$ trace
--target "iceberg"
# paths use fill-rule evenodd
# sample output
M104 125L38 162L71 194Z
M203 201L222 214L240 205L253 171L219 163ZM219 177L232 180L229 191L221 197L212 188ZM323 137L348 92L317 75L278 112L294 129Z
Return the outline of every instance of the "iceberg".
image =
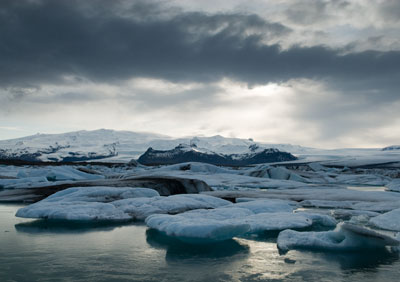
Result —
M251 211L256 214L260 213L264 213L287 212L291 212L297 207L297 203L292 201L283 200L277 199L261 199L257 200L251 201L246 201L238 203L237 202L234 206L238 208L243 208L248 209Z
M278 249L284 252L294 249L313 249L329 251L354 251L366 249L376 249L383 248L386 246L398 246L400 243L397 239L391 237L360 226L347 223L340 223L334 231L318 232L300 232L292 230L285 230L280 233L277 240Z
M336 209L331 211L331 214L334 218L344 220L349 220L353 217L363 216L370 217L374 217L380 215L379 213L371 211L357 210L340 209Z
M198 209L212 209L221 207L234 205L231 202L218 198L206 195L196 194L181 194L165 197L141 198L134 198L117 201L112 204L130 215L137 220L144 220L149 216L155 214L178 214L187 211Z
M96 221L125 221L132 218L130 215L113 205L113 202L117 200L135 197L154 197L159 195L155 190L144 188L132 188L128 187L124 188L100 187L77 187L67 189L56 193L41 201L19 209L16 214L17 217L32 218L38 218L62 220L87 221L95 220Z
M77 187L60 191L39 202L33 204L18 210L16 216L28 218L37 218L67 220L80 220L84 221L95 220L120 221L129 220L143 220L151 214L178 213L194 209L209 209L233 204L231 202L218 198L206 195L196 194L184 194L165 197L160 196L158 192L152 189L124 187L119 188L111 187Z
M335 227L337 223L335 219L328 215L316 213L307 212L303 211L298 211L295 213L306 217L313 221L311 222L314 224L316 224L321 226L330 227Z
M148 217L145 221L148 227L155 229L169 236L175 237L184 242L191 243L208 243L227 240L246 233L251 229L249 224L239 222L235 223L228 220L237 217L247 216L253 214L249 210L237 208L230 208L228 209L202 210L191 211L178 215L153 215Z
M400 179L396 179L392 181L386 185L386 190L396 192L400 192Z
M246 223L250 225L249 233L260 233L268 231L279 231L287 229L300 229L309 227L314 224L312 220L309 216L298 213L280 212L274 213L261 213L253 215L236 220L231 220L229 221Z
M230 239L236 236L247 234L258 233L269 231L279 231L290 228L295 229L302 229L317 224L328 226L336 226L335 220L329 216L310 213L296 213L274 209L274 212L266 212L260 208L268 202L262 200L258 201L245 202L211 210L199 209L186 212L176 215L152 215L146 218L145 222L149 227L186 242L197 243L210 242ZM254 205L243 205L249 203Z
M104 179L105 177L103 175L93 174L87 173L79 170L72 167L64 166L58 167L34 168L28 168L24 167L20 168L16 168L18 171L16 175L17 179L0 179L0 188L8 189L21 188L34 188L39 185L49 184L49 182L67 181L94 180Z
M369 223L374 226L378 228L387 230L396 231L400 232L400 209L396 209L391 211L377 216L370 219Z
M260 165L256 165L255 167L248 170L243 173L243 175L254 177L267 178L274 179L287 180L291 180L301 182L308 182L308 180L293 172L283 167L274 167L266 164L262 164Z

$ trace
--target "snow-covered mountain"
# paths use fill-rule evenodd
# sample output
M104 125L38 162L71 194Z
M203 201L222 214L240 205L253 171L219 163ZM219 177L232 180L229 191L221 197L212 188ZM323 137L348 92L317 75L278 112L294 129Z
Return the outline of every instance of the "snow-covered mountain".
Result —
M139 163L146 165L166 165L189 162L202 162L216 165L235 166L241 166L271 162L292 161L298 159L290 153L280 151L272 148L266 149L260 147L256 144L249 145L248 152L239 154L224 154L211 151L207 149L199 148L193 142L191 145L181 144L173 149L171 150L156 150L149 148L138 160Z
M255 142L251 139L227 138L221 136L203 137L174 138L167 136L148 133L141 133L125 131L118 131L101 129L92 131L79 131L60 134L38 134L21 138L0 141L0 159L17 159L29 161L80 161L101 159L102 161L117 162L126 162L137 158L141 155L150 147L156 150L171 150L180 144L184 144L221 154L228 155L249 153L249 146L256 146L262 148L274 148L296 154L306 152L312 149L299 146L295 146L287 144L264 144L259 142Z
M208 137L197 137L175 138L163 135L125 131L118 131L102 129L91 131L79 131L60 134L38 134L16 139L0 140L0 159L15 159L29 161L75 161L100 160L104 162L128 162L132 159L136 159L150 147L156 150L170 150L181 144L216 153L226 155L243 154L250 153L249 148L259 148L263 149L274 148L284 152L288 152L299 158L301 162L306 161L324 161L326 165L350 166L374 164L379 163L398 162L400 158L400 150L364 149L341 149L329 150L317 149L287 144L275 144L256 142L251 139L227 138L219 135Z

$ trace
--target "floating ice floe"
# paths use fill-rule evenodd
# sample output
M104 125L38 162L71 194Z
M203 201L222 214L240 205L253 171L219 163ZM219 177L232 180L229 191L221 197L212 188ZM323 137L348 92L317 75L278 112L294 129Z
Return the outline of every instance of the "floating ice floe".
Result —
M164 233L169 236L175 237L185 242L192 243L206 243L225 240L247 233L250 229L250 225L242 222L232 222L228 220L233 218L254 215L250 210L238 208L230 208L228 209L200 210L196 210L177 215L153 215L146 218L146 223L148 227L152 228Z
M283 189L273 189L261 191L260 190L232 191L218 191L204 192L205 194L224 198L230 198L234 199L239 198L262 198L298 201L301 206L308 207L341 208L339 209L347 208L357 210L362 210L378 212L383 212L395 209L400 208L400 193L381 191L373 191L369 192L336 188L338 189L320 187L316 188Z
M395 231L400 231L400 208L377 216L370 219L369 223L378 228L383 229Z
M68 220L79 220L83 221L94 220L109 220L122 221L131 219L130 215L115 207L112 203L117 200L136 197L149 197L160 196L155 190L144 188L130 188L94 187L77 187L67 189L56 193L41 201L22 208L17 211L16 216L20 217L31 218L59 219Z
M359 216L374 217L380 215L380 213L375 212L371 211L359 210L339 209L337 209L331 211L331 214L334 218L344 220L348 220L355 216Z
M162 176L186 178L194 178L205 182L214 189L251 189L255 188L266 189L287 189L301 187L306 185L306 183L290 180L255 177L246 175L246 169L238 170L218 167L213 165L192 162L190 163L185 163L177 165L172 165L163 167L159 167L139 172L139 174L135 173L135 175L143 177L150 176Z
M271 201L269 201L271 212L263 212L269 208L260 208L264 205L268 205L268 201L257 201L245 202L211 210L198 209L176 215L152 215L146 218L146 224L150 227L166 234L166 235L175 237L183 241L194 243L200 243L217 241L229 239L247 233L258 233L268 231L278 231L290 228L295 229L300 229L312 226L314 224L318 224L326 226L336 226L335 220L329 216L309 213L296 213L279 210L293 208L287 205L285 208L271 205ZM252 204L247 206L244 204Z
M129 214L134 218L140 220L144 220L149 216L155 214L176 214L196 209L212 209L220 207L229 206L234 205L230 202L225 200L210 196L198 194L180 194L166 197L138 198L127 199L114 202L113 204L120 209Z
M260 200L246 201L240 202L234 205L237 208L244 208L249 210L256 214L260 213L264 213L287 212L291 212L297 207L297 203L292 201L283 200L275 199L258 199Z
M323 226L329 227L333 227L336 226L337 223L335 219L328 215L316 213L307 212L303 211L298 211L295 213L304 216L305 216L310 219L311 219L313 224L317 224Z
M282 251L287 251L293 249L314 249L332 251L353 251L365 249L373 249L382 248L386 246L398 246L400 242L396 239L360 226L346 223L341 223L334 231L318 232L300 232L292 230L285 230L280 233L277 240L278 248Z
M275 167L265 164L259 164L261 165L257 165L253 168L247 170L243 173L241 174L253 177L266 178L284 180L291 180L301 182L308 182L308 180L293 172L283 167Z
M29 188L38 184L43 184L48 182L47 178L44 176L39 176L35 177L31 177L12 179L0 179L0 188L6 189L23 187L24 188Z
M400 192L400 179L396 179L392 181L386 185L386 190L396 192Z
M299 205L303 207L310 208L319 208L342 209L349 209L362 211L369 212L367 211L374 212L386 212L400 207L400 201L388 201L386 200L381 202L377 201L336 201L314 200L307 200L299 202ZM370 192L365 192L368 193Z
M155 169L158 171L184 171L194 173L201 173L210 174L221 173L234 174L238 174L238 172L231 169L229 169L210 164L197 162L185 162L187 163L182 163L178 164L170 165Z
M25 168L27 167L18 168L19 170L16 175L17 179L0 179L0 188L8 189L19 188L27 188L34 187L38 185L45 184L49 182L59 181L63 181L92 180L102 179L105 177L102 175L86 173L72 167L66 166L61 166L59 167L33 168Z
M173 214L199 208L214 208L232 204L231 202L221 199L206 195L194 194L186 194L163 197L159 196L158 192L152 189L144 188L135 188L125 187L121 188L109 187L79 187L75 188L70 188L56 193L41 201L25 207L18 210L16 215L20 217L33 218L40 218L66 220L81 220L85 221L92 220L120 221L137 219L142 220L149 215L157 213L171 213Z

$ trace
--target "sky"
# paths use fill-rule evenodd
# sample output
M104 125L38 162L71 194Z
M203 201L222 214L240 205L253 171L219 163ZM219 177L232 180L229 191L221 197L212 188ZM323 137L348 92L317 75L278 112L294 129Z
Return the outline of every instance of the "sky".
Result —
M86 1L72 0L2 0L0 4L0 139L16 138L37 133L59 133L78 130L109 129L159 133L175 137L223 135L229 137L252 138L256 141L276 143L288 143L322 148L361 147L380 147L400 143L400 0L277 0L273 1L249 0L175 0L117 1L99 0Z

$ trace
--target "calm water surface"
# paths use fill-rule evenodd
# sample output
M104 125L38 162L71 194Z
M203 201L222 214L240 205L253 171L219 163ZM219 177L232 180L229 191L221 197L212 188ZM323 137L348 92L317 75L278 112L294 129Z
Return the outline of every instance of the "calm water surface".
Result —
M147 229L143 224L120 225L96 225L88 226L20 219L13 216L20 205L0 205L0 281L182 281L359 281L398 281L400 274L399 255L387 251L340 254L304 251L291 251L284 255L279 255L274 238L237 239L214 245L192 247L167 238L158 233Z

